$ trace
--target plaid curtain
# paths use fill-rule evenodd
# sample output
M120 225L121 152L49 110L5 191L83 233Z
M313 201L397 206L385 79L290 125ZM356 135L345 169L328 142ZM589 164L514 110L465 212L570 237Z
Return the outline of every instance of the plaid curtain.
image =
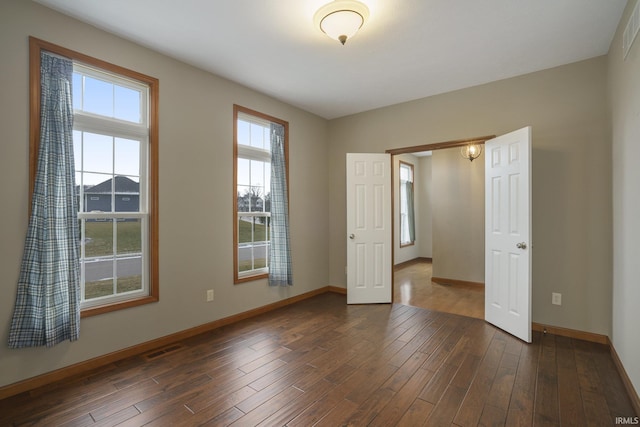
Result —
M287 183L286 164L284 146L284 126L271 122L271 224L271 240L270 249L269 286L292 286L292 267L290 251Z
M41 56L41 118L39 151L31 214L25 244L8 344L12 348L43 346L52 346L65 340L78 340L80 316L79 297L79 235L75 189L73 147L73 113L71 91L73 65L71 60L53 56L43 52Z

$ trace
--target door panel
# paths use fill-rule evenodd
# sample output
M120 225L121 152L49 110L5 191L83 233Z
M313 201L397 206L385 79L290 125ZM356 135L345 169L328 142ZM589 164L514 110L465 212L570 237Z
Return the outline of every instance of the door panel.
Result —
M531 179L531 128L527 127L485 142L485 320L527 342L531 342Z
M348 304L371 303L391 303L391 207L389 202L391 198L390 154L377 154L347 153L347 300Z

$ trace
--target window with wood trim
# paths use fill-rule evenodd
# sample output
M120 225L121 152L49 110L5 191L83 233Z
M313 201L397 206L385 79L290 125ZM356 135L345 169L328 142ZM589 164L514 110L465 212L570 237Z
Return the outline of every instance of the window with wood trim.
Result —
M400 243L400 247L413 245L415 241L414 197L413 189L414 177L414 168L412 164L401 161L399 163L399 178L400 186L399 191Z
M285 158L288 145L288 123L279 119L234 104L234 177L233 181L234 195L233 207L234 229L234 282L238 283L268 277L269 265L271 210L271 124L276 123L285 127Z
M156 301L159 297L158 284L158 79L147 76L35 38L30 38L30 188L32 192L35 177L40 131L40 55L43 50L72 60L74 65L72 88L74 115L73 133L76 191L79 206L78 219L81 238L80 242L81 312L83 317Z

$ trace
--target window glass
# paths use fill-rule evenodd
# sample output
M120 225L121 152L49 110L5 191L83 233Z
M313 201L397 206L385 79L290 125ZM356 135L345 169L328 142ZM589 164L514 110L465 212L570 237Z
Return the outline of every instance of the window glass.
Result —
M118 119L139 123L141 122L140 100L141 92L120 86L114 86L114 117Z
M90 77L85 76L83 83L83 102L82 107L83 111L96 114L103 115L109 117L113 117L113 84Z
M74 150L76 170L77 197L81 198L78 207L82 241L81 256L83 296L82 307L89 307L126 299L126 295L138 296L149 293L149 285L144 266L148 258L143 241L149 237L143 225L148 214L148 206L142 203L145 199L141 161L146 155L147 138L139 136L140 130L125 124L121 125L109 119L114 118L132 122L140 120L141 102L141 90L133 90L109 81L109 75L104 78L96 78L97 70L86 70L81 66L75 66L73 84L79 84L80 97L74 95Z
M142 90L127 87L116 78L113 82L106 78L98 78L91 74L99 74L98 71L87 69L79 70L75 69L73 76L73 106L75 110L134 123L141 123L145 121L143 115L144 96Z
M238 185L244 186L248 186L251 184L250 173L250 165L251 161L249 159L239 158L237 160L237 181Z
M235 128L236 134L234 139L237 143L237 156L234 160L236 176L234 178L237 195L237 202L234 208L235 234L235 255L234 262L236 266L235 281L238 282L265 276L269 268L270 228L271 155L270 151L271 143L270 139L271 123L263 114L254 115L237 106L235 110L236 123Z
M250 123L241 119L237 119L237 141L239 145L250 145Z
M81 161L81 166L85 172L99 172L112 174L113 170L113 137L108 135L103 135L95 133L85 132L80 132L80 140L77 142L74 141L74 146L81 145L82 156ZM76 162L76 170L79 166Z
M140 176L140 141L131 139L119 138L115 137L115 148L114 152L115 156L114 169L114 174L119 175Z

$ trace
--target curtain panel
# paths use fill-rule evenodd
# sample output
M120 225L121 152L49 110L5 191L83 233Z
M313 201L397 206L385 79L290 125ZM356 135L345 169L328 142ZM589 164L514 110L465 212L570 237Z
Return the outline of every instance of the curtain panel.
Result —
M41 57L41 92L40 137L36 175L31 204L31 212L24 249L8 343L10 348L52 346L66 340L78 340L80 318L79 237L73 151L73 113L71 89L73 66L72 61L42 52Z
M289 230L289 216L285 148L284 127L276 123L271 123L271 230L269 279L268 280L269 286L293 286Z

